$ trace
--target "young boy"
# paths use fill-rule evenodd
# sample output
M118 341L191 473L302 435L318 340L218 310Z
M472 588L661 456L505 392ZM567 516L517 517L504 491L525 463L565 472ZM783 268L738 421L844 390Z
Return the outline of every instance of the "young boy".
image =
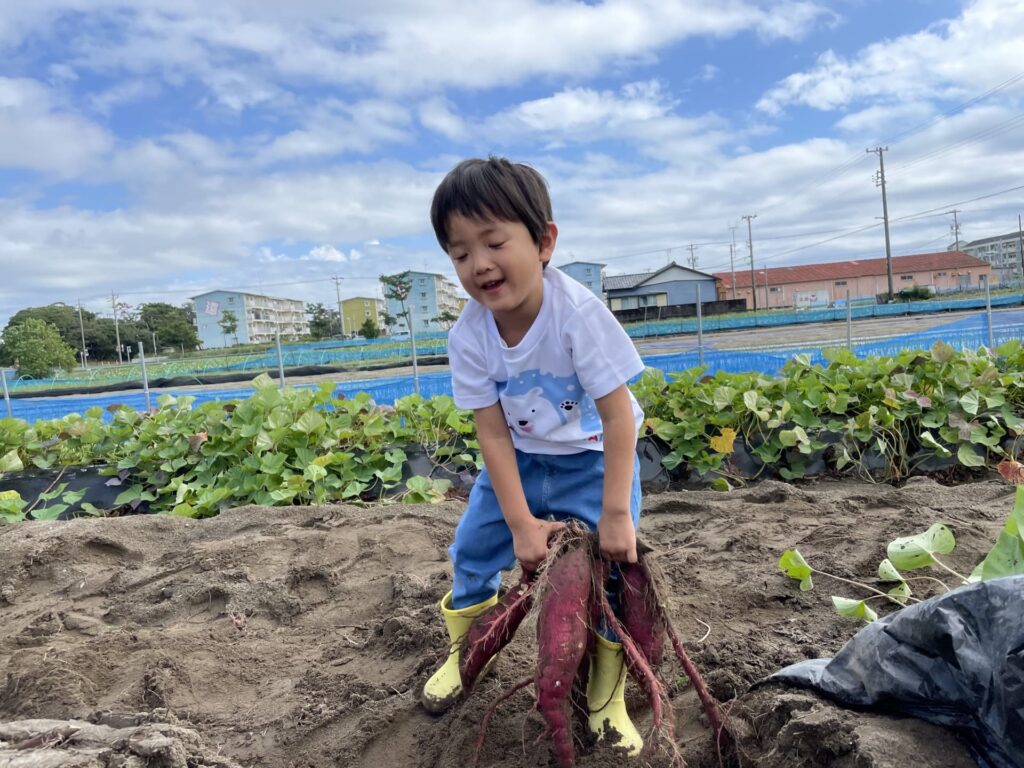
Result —
M636 440L643 413L625 384L644 367L630 339L605 305L581 284L549 266L558 235L544 178L530 167L493 157L463 161L444 178L434 195L430 216L438 241L451 258L460 281L471 298L448 337L455 404L474 411L478 438L485 466L473 489L449 550L454 570L453 586L440 605L453 646L445 663L426 683L421 699L426 710L437 713L448 709L461 695L457 644L475 617L496 602L501 570L511 570L517 558L524 568L535 569L548 553L548 537L572 517L597 530L602 554L614 562L635 562L640 502ZM617 743L637 755L643 744L622 703L625 674L621 644L599 636L588 687L591 730L601 739L610 726L620 734Z

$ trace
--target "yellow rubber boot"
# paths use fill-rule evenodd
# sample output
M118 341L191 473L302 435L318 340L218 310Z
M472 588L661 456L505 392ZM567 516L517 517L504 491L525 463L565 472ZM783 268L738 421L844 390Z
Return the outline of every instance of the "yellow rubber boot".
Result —
M626 749L630 757L638 756L643 746L643 739L633 724L625 708L624 695L626 668L622 644L597 636L596 648L592 659L587 691L590 730L602 741L608 738L610 743ZM617 737L609 737L608 732L612 728L618 733Z
M449 654L445 662L426 683L421 695L421 703L425 709L433 714L439 714L450 708L459 698L462 692L462 684L459 668L459 642L468 631L473 619L495 604L498 599L496 595L485 601L463 609L451 609L451 594L450 590L442 599L439 606L445 621L451 643Z

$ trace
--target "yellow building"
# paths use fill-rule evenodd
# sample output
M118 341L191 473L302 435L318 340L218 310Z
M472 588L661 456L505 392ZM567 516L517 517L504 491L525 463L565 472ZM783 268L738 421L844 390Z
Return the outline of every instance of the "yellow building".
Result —
M373 297L354 297L342 301L341 308L343 334L347 336L357 335L367 318L372 319L382 333L386 330L383 323L384 301Z

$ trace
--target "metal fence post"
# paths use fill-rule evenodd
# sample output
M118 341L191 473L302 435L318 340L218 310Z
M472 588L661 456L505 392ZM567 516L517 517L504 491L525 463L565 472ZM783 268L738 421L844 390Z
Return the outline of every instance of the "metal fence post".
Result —
M986 274L985 281L986 318L988 346L991 352L994 348L993 318L991 305L990 286L990 281Z
M0 382L2 382L3 395L6 408L7 418L13 418L12 407L7 382L6 373L4 370L0 370Z
M847 346L848 349L852 350L852 311L850 293L849 288L846 291L846 324Z
M409 303L407 310L411 347L414 392L418 395L420 394L417 347L416 343L414 319L413 305Z
M279 327L275 329L275 340L278 363L279 381L279 388L283 389L285 386L285 377L283 361L283 356L280 339L280 330Z
M151 411L151 400L144 348L144 344L139 341L138 346L139 358L141 366L145 404L147 413Z
M701 291L699 282L696 285L696 314L698 345L698 359L699 365L703 366L704 362L703 334L702 325Z

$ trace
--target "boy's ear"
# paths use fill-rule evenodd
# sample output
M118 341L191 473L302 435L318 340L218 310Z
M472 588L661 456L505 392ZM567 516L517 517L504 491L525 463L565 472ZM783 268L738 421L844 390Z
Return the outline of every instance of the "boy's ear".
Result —
M540 259L542 263L546 263L550 261L556 244L558 233L557 225L553 222L548 222L540 240L539 247Z

